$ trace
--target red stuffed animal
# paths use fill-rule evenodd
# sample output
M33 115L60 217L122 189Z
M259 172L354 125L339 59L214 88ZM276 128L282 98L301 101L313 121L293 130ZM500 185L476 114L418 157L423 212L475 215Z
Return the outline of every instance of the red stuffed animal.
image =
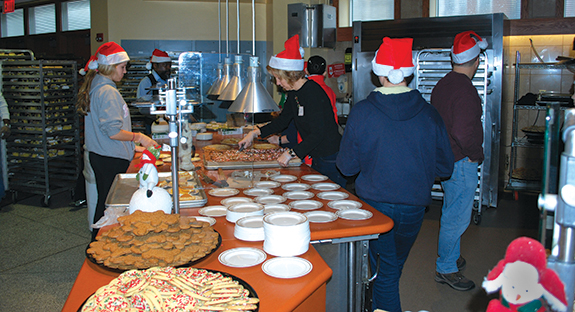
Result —
M567 311L567 300L563 283L555 272L547 267L545 248L538 241L525 237L520 237L511 242L507 249L505 256L488 274L482 285L488 294L500 290L500 300L492 299L488 305L487 312L496 312L513 311L522 312Z

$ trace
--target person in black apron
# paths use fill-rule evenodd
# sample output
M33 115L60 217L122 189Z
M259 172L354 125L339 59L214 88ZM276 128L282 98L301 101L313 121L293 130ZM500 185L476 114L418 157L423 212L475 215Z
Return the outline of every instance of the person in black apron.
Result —
M138 85L137 94L137 99L145 101L151 101L157 97L159 92L158 89L167 84L167 80L170 78L171 72L171 58L166 52L156 49L152 53L150 60L146 65L147 69L151 70L151 73L142 79ZM150 114L149 108L140 108L139 111L144 116L145 134L150 136L151 132L151 124L157 120L157 116Z

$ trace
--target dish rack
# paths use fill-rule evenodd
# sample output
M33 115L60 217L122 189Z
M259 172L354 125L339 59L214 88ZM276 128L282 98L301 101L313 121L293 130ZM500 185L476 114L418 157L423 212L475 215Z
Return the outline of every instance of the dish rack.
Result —
M7 144L7 156L9 184L13 202L16 202L19 191L27 193L44 195L41 204L46 207L50 205L50 198L54 194L70 190L73 194L79 172L80 161L79 117L75 109L77 94L77 66L75 61L53 61L40 60L36 61L11 61L3 62L2 78L4 95L11 115L11 135Z

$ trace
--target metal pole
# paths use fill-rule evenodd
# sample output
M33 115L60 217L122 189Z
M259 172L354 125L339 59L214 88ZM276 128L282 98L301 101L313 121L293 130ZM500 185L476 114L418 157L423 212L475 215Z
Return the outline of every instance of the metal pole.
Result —
M573 230L575 227L575 109L570 109L565 112L565 120L563 132L563 139L565 143L565 149L561 156L559 185L555 208L556 214L556 222L559 228L559 240L557 246L553 246L552 254L548 259L548 267L555 270L564 284L567 297L567 311L573 311L573 305L575 285L575 231ZM542 204L547 201L543 197Z

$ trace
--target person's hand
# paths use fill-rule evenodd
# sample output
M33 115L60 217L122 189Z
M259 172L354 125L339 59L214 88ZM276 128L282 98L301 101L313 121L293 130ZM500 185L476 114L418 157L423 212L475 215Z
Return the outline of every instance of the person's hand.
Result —
M135 152L143 152L143 151L147 149L142 146L138 145L136 145L135 148Z
M139 143L145 148L156 146L158 145L158 143L149 137L141 133L136 133L136 138L135 142Z
M11 132L10 127L6 125L2 126L2 127L0 131L1 135L1 139L6 139L10 136Z
M254 139L258 136L260 135L259 130L252 130L241 140L238 143L239 149L244 148L244 149L251 146Z
M287 167L289 163L289 162L292 158L288 151L285 151L277 160L277 162L283 167Z
M277 145L280 145L281 141L280 143L280 137L277 135L273 135L269 137L268 136L267 140L269 143Z

